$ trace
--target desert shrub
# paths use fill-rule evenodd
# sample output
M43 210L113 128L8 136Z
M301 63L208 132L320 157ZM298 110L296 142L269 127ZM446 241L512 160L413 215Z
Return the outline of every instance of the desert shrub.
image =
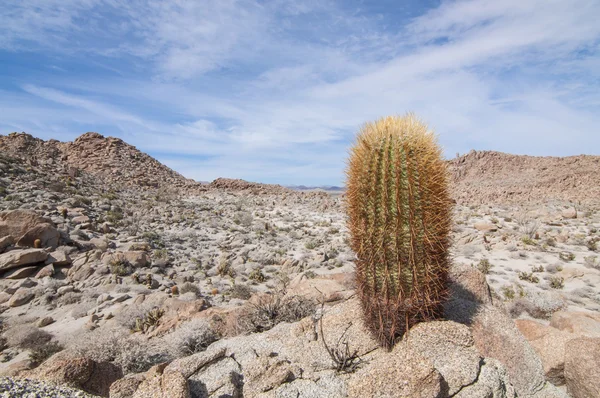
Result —
M109 266L110 271L113 275L120 276L125 276L130 275L133 271L133 269L129 263L123 260L115 259L110 261Z
M489 274L489 273L493 266L489 261L488 259L481 259L479 262L477 267L481 273L482 272L484 274Z
M562 252L560 253L559 254L559 258L564 261L567 262L573 261L576 257L573 253L569 252Z
M232 267L227 255L224 253L222 253L219 259L219 263L217 267L217 274L221 276L226 276L235 277L235 271Z
M75 292L68 292L58 297L56 301L58 306L67 305L78 303L82 300L83 295L81 293Z
M138 332L145 333L149 331L153 327L158 326L160 320L164 314L164 310L156 307L148 311L140 317L136 317L133 326L129 329L133 332Z
M551 278L550 276L549 283L550 287L554 289L562 289L564 286L564 278L559 276L552 276Z
M544 267L541 265L537 266L535 266L532 268L532 272L537 273L544 272Z
M552 247L556 247L557 243L555 238L551 237L550 237L546 239L545 242L546 245Z
M181 295L191 292L195 294L197 298L198 297L201 297L201 291L199 286L190 282L185 282L179 287L179 291Z
M117 210L111 210L106 213L106 220L114 224L118 224L119 221L123 220L124 216L122 212Z
M237 211L239 212L236 212L233 218L233 222L237 225L241 225L247 227L251 226L253 221L253 217L251 213L242 211Z
M531 272L530 273L524 272L519 272L518 275L519 279L527 281L531 283L538 283L540 279Z
M180 325L174 332L165 337L169 345L171 354L175 357L179 357L191 355L198 352L204 351L211 344L219 339L218 335L212 328L206 319L194 319Z
M254 289L246 285L240 284L236 284L229 290L230 296L231 298L238 299L247 300L251 298L251 297L254 293Z
M171 357L163 340L161 339L154 339L150 340L142 335L131 334L121 329L96 329L96 330L85 334L72 342L69 348L79 355L101 362L110 362L120 366L125 374L130 373L138 373L146 371L156 364L168 361Z
M507 300L511 300L515 298L515 292L512 286L503 286L501 289L501 291L504 296Z
M165 260L169 258L167 249L155 249L153 253L153 257L156 259L161 259Z
M536 243L531 237L527 236L523 236L521 240L525 245L536 245Z
M589 251L597 251L598 249L598 243L600 240L600 238L596 237L587 241L586 245Z
M248 277L249 279L259 283L265 282L266 281L266 277L263 273L261 269L257 268L251 272Z
M563 269L562 265L560 264L550 264L546 266L546 271L552 274L557 272L561 272Z
M89 311L96 306L94 302L89 301L87 302L82 302L76 305L71 311L71 316L76 319L78 319L87 316L88 311Z
M10 327L4 332L4 336L9 347L16 347L22 349L27 349L32 350L50 342L53 337L51 334L32 325L28 324L19 324Z
M63 350L64 348L61 344L56 341L51 341L40 345L32 349L29 354L29 359L34 367L37 366L53 355Z
M151 247L151 248L156 249L164 248L166 246L165 245L162 238L158 233L154 232L145 232L142 234L142 238L146 240Z
M285 296L278 293L261 296L256 301L247 304L246 310L239 318L239 323L243 332L262 332L270 329L282 322L295 322L308 316L314 314L316 306L314 300L301 296Z
M317 241L313 240L306 242L304 246L305 246L306 249L311 250L312 250L318 247L319 245L319 243Z

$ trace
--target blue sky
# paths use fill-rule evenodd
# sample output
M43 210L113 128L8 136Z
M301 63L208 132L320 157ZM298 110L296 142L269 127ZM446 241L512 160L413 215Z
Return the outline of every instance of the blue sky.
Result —
M600 1L592 0L342 1L241 0L167 1L143 0L3 0L0 4L0 134L21 130L44 139L72 140L87 130L121 138L190 178L207 181L221 176L285 184L342 184L348 147L361 124L385 115L414 111L438 133L447 158L474 149L488 149L520 154L563 156L583 153L600 155Z

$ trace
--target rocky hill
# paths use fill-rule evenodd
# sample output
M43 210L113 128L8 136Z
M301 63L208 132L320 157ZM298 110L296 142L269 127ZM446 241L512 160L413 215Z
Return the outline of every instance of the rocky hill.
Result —
M600 156L583 155L566 157L542 157L515 155L491 151L472 151L467 154L449 161L453 182L453 196L459 203L470 204L502 203L519 204L535 204L551 202L562 202L587 203L598 202L600 195Z
M134 186L194 188L200 189L201 185L192 180L187 179L150 156L142 152L118 138L105 137L97 133L90 132L82 135L72 142L61 142L54 140L45 141L24 133L13 133L6 136L0 136L0 150L8 155L22 160L32 165L56 165L68 170L72 174L84 171L113 183Z

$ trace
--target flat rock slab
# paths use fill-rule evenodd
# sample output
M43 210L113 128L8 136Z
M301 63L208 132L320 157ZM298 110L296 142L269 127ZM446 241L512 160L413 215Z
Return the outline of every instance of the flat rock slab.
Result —
M12 269L43 262L47 259L48 253L41 249L28 249L24 250L14 250L0 255L0 272L6 271Z

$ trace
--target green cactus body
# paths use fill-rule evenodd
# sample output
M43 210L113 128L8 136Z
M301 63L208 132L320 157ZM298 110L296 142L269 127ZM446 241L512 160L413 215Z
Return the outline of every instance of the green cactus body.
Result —
M361 130L351 151L347 172L347 207L352 248L356 254L356 279L366 324L384 348L389 348L413 325L421 321L439 318L442 314L442 304L447 294L449 232L451 224L451 202L447 186L448 174L435 135L428 130L427 126L410 114L403 117L388 117L365 125Z

